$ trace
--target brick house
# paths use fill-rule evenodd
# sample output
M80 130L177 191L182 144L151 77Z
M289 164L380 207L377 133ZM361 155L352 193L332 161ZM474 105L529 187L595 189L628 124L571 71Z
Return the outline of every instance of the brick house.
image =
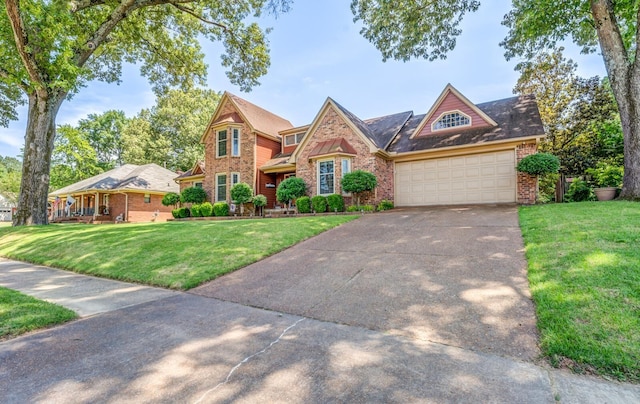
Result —
M519 96L478 104L474 104L452 86L448 84L426 114L416 115L411 111L362 120L332 99L328 97L311 124L294 128L288 121L226 92L202 138L206 148L203 187L213 201L229 201L228 191L233 184L241 181L252 185L255 193L267 196L269 208L276 204L275 189L281 181L291 176L301 177L306 183L308 196L342 193L340 180L345 173L358 169L375 173L379 186L366 198L370 204L385 199L391 200L398 206L516 202L526 204L535 202L537 185L535 177L516 172L515 165L525 156L536 152L538 143L545 135L534 96Z
M171 212L172 208L161 205L162 198L169 192L179 193L179 187L174 180L176 173L152 163L140 166L131 164L127 164L59 189L49 194L49 202L52 208L50 217L52 222L57 222L72 219L86 221L115 221L119 216L122 221L139 222L164 221L172 216Z

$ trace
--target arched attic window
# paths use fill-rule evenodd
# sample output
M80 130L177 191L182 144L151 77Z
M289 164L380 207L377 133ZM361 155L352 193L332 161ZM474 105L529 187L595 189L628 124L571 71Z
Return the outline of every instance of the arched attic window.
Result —
M471 118L467 115L459 111L449 111L441 114L439 118L432 123L432 131L443 130L452 128L456 127L467 126L471 126Z

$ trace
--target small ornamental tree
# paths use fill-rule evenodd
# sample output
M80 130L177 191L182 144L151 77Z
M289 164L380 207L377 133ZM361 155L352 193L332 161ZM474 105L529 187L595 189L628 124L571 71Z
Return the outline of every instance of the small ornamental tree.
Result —
M357 199L357 206L360 206L360 194L367 191L372 191L377 185L377 180L375 175L369 172L362 170L355 170L355 171L345 174L342 180L342 191L353 193Z
M203 203L206 199L206 193L203 188L197 187L191 187L183 190L180 196L181 203L194 203L198 204Z
M261 217L262 215L262 209L267 203L267 199L265 195L259 194L253 197L252 201L255 207L260 209Z
M526 173L532 175L540 175L552 173L556 173L559 171L560 167L559 159L554 155L547 153L537 153L524 157L516 166L517 171Z
M170 193L165 194L161 202L164 206L173 206L175 207L180 201L180 195L176 193L172 192L168 192Z
M291 201L305 195L306 191L306 183L301 178L295 177L291 177L286 179L279 184L276 192L276 196L277 200L283 203L286 203L290 206Z
M240 214L242 215L244 211L244 204L250 202L253 196L253 192L250 186L245 183L241 182L236 184L231 188L230 193L232 201L240 205Z

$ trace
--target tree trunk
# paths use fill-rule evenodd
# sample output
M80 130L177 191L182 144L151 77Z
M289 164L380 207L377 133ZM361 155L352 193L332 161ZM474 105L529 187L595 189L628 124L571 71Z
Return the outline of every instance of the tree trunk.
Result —
M49 185L50 164L55 135L55 119L59 108L66 95L54 96L43 90L39 90L29 95L29 101L28 122L25 137L25 143L23 153L23 161L22 178L17 210L13 222L13 226L48 224L47 207L47 201Z
M616 97L618 103L624 137L624 174L622 191L620 197L624 199L632 199L636 200L640 199L640 87L637 73L633 72L627 83L626 93Z

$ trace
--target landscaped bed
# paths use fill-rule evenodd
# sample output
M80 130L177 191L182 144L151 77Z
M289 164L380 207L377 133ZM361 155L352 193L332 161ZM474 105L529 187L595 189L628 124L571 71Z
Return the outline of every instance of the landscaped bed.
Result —
M354 216L337 215L332 216L289 218L276 220L246 220L179 222L90 226L77 224L0 228L0 256L115 279L177 289L189 289L224 274L248 265L322 232L358 217Z
M73 311L57 305L39 300L10 289L0 287L0 341L9 338L37 329L63 323L76 318L78 316Z
M529 264L529 279L536 307L543 351L555 366L565 366L579 372L591 372L623 380L640 382L640 203L620 201L606 202L589 202L532 206L520 208L520 221L526 247L526 253Z

